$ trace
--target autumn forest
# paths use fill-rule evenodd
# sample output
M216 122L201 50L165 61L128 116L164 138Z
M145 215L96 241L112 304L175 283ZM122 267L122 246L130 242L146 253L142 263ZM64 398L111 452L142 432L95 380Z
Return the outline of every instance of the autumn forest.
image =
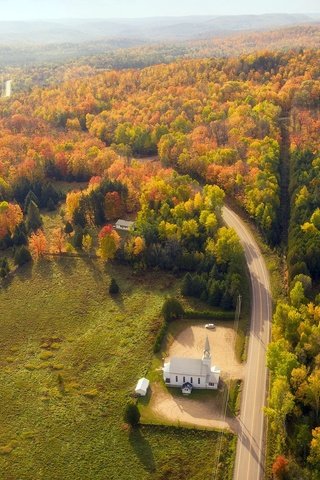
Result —
M235 231L222 224L221 209L225 203L236 209L250 224L262 242L278 256L283 291L274 293L274 315L271 341L267 354L267 364L271 373L269 401L264 413L268 419L267 478L318 479L320 474L320 117L320 50L311 48L262 50L223 56L205 55L209 45L198 44L202 58L177 58L172 61L140 68L111 69L78 62L63 69L63 80L57 81L52 69L52 80L45 85L35 79L37 70L43 75L42 66L34 67L32 75L12 79L20 88L9 98L0 101L0 289L8 289L13 277L29 265L52 261L59 256L84 257L128 269L136 275L167 274L179 282L179 295L211 308L234 311L239 294L243 293L243 253ZM124 235L113 226L120 217L134 221L134 228ZM162 475L140 478L181 478L162 471ZM59 219L47 228L46 215ZM161 324L151 334L154 341Z

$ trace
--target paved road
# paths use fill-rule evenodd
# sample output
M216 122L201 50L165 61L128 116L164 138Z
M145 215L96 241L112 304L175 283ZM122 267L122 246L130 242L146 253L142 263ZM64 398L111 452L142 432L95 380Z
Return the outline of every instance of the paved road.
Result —
M223 207L223 218L226 224L236 230L243 246L250 273L252 289L252 305L250 334L245 378L243 388L240 418L240 433L238 437L234 476L234 480L262 480L264 476L265 454L265 421L262 409L266 402L267 386L266 349L269 342L272 311L271 297L268 272L259 248L245 223L228 207Z

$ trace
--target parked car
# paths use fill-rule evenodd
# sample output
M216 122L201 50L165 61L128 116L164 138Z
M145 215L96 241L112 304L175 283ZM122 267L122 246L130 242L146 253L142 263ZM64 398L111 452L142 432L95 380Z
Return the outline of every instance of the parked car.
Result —
M210 329L215 329L216 328L215 324L211 323L209 323L205 325L205 328Z

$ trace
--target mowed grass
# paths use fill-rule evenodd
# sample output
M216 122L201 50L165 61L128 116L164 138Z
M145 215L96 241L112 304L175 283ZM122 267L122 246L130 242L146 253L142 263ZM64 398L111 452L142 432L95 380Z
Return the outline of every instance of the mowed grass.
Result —
M68 480L155 479L169 480L210 478L216 461L217 445L217 433L157 426L144 426L132 433L123 426L123 410L139 377L147 373L151 365L153 342L159 323L160 310L165 296L179 290L175 277L157 272L134 276L129 268L112 266L104 267L101 262L78 258L62 258L51 260L47 259L20 269L3 283L0 290L0 480ZM227 436L222 446L223 471L227 472L233 460L234 444ZM108 287L111 276L115 277L122 293L114 298L109 295Z

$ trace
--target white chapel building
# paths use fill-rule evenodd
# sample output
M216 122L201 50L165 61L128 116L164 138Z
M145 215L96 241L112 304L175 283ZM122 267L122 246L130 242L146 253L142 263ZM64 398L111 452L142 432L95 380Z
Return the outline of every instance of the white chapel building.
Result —
M205 389L217 389L218 387L220 376L220 368L216 366L211 366L211 352L208 337L206 337L205 346L202 359L198 359L174 357L167 363L164 364L163 371L163 378L166 385L170 387L180 387L183 391L186 385L191 391L192 388Z

